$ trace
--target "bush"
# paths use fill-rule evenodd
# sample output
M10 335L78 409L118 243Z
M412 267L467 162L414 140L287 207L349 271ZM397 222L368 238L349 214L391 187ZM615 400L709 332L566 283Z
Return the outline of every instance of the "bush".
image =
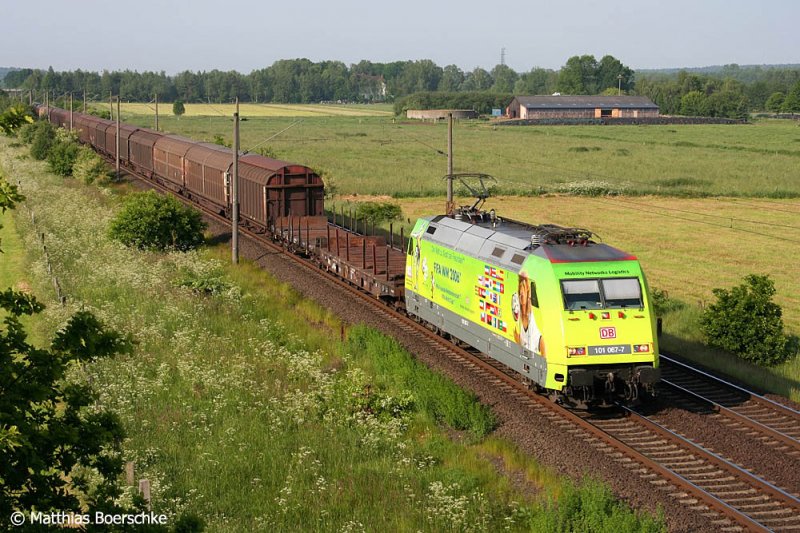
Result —
M685 307L683 303L670 297L667 291L661 290L657 288L651 288L650 293L650 300L654 308L655 313L657 317L662 317L670 312L679 310Z
M357 219L362 220L366 219L375 224L392 221L400 219L402 214L402 210L400 206L396 204L385 202L359 202L356 207L355 215Z
M709 345L729 351L748 361L761 365L770 366L784 362L790 355L790 344L784 333L781 307L770 300L775 293L774 282L766 275L751 275L744 277L744 283L730 290L722 289L713 289L718 301L708 307L701 318L701 329Z
M62 142L58 142L52 146L47 156L48 165L51 171L58 175L66 177L72 175L73 167L77 159L79 151L79 147L75 144Z
M7 109L0 115L0 128L6 135L10 136L14 135L16 130L25 125L33 122L33 114L29 108L21 104L18 104Z
M36 123L31 142L31 155L34 159L42 161L46 159L52 146L55 142L55 128L50 124L44 121L40 121Z
M86 184L90 184L96 182L103 182L107 181L107 168L103 159L92 150L87 147L83 146L79 148L78 155L72 170L75 178L81 180Z
M170 196L162 196L152 191L137 193L128 198L123 208L112 221L109 231L110 237L121 242L127 246L150 250L161 250L174 249L183 251L195 248L203 242L203 232L206 226L200 213Z
M173 109L173 114L179 117L185 113L185 107L184 103L180 100L178 100L173 103L172 111Z

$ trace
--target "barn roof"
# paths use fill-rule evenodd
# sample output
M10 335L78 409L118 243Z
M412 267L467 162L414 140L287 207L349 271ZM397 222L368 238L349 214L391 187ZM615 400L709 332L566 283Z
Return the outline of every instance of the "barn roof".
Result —
M572 96L557 95L553 96L516 96L519 105L528 109L584 109L607 108L646 109L658 109L658 106L645 96Z

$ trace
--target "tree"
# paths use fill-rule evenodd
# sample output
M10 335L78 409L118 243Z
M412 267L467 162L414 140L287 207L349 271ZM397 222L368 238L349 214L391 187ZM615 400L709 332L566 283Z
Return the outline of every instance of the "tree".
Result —
M532 69L529 73L522 74L514 85L514 93L520 95L543 95L550 94L555 91L558 75L554 71L536 67Z
M560 70L558 81L558 91L565 94L574 95L592 95L598 92L597 74L598 66L595 56L589 55L570 57L565 66Z
M782 105L782 111L786 113L800 113L800 81L798 81L787 94Z
M688 116L706 116L708 113L708 105L705 93L695 90L684 95L681 100L680 114Z
M519 76L516 72L506 65L497 64L491 72L491 75L494 81L492 88L492 91L504 93L512 93Z
M783 330L782 309L771 300L775 293L774 282L766 275L750 275L744 277L744 283L729 290L717 288L712 290L718 301L706 308L701 318L701 329L709 345L723 349L735 354L744 359L757 364L771 366L785 361L790 355L790 344Z
M184 103L180 100L176 100L173 104L173 114L177 116L182 116L185 112L185 107Z
M785 97L784 93L780 92L774 92L766 101L765 106L766 110L770 111L774 113L780 113Z
M597 84L597 91L601 92L607 89L612 89L621 90L626 93L633 88L634 71L625 66L617 59L609 55L605 55L600 61L597 66L597 72L596 76Z
M438 91L445 92L455 92L459 90L464 82L465 76L462 70L457 65L449 65L444 67L442 75L438 87Z
M82 512L81 503L91 510L120 511L113 501L120 493L115 481L122 469L120 451L124 436L121 423L115 415L95 404L97 396L90 385L66 381L67 371L75 364L83 364L131 350L132 342L115 331L109 330L88 311L78 311L56 335L49 349L37 348L29 344L19 317L41 312L44 306L31 295L9 289L0 293L0 307L4 315L4 329L0 330L0 518L0 525L14 510L35 508L44 511Z
M112 238L128 246L149 250L160 250L175 249L183 251L195 248L203 242L203 232L206 226L200 213L194 209L185 205L171 196L163 196L151 191L131 195L126 201L124 206L111 222L109 233Z
M465 81L462 85L462 89L466 91L486 91L490 89L494 82L489 72L482 68L476 67L475 69L466 75Z

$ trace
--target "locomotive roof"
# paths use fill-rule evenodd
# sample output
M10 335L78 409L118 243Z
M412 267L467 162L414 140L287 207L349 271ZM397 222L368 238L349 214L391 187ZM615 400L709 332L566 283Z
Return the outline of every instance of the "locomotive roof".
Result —
M458 219L441 215L429 218L430 224L423 237L490 263L501 265L511 270L519 271L527 255L536 255L554 263L636 260L635 257L609 245L588 240L577 240L571 244L555 242L542 237L554 233L566 233L575 229L551 225L538 226L507 219L495 218L494 222L485 212L478 216Z

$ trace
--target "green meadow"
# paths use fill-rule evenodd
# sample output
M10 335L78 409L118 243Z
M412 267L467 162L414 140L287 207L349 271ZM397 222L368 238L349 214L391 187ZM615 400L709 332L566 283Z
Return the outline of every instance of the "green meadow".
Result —
M603 126L498 126L489 120L457 121L454 127L454 168L456 172L483 172L499 178L498 193L531 195L544 192L641 195L800 198L796 169L800 160L800 128L795 120L762 120L742 125ZM263 116L257 110L251 114L242 111L241 144L243 150L267 149L274 157L304 164L321 171L339 192L404 197L439 196L444 189L442 177L446 172L447 124L415 121L392 116L313 116L308 106L284 106L283 115ZM221 108L215 115L175 117L162 111L160 130L212 142L217 135L229 143L233 136L232 114ZM123 114L124 121L153 128L153 114Z

